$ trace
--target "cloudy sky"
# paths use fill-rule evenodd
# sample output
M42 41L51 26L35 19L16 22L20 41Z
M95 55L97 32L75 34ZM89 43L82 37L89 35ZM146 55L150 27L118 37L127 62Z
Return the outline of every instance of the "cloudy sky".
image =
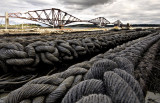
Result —
M13 13L14 12L23 12L33 10L45 9L52 8L58 8L83 20L88 20L93 19L99 17L104 17L110 21L113 22L119 19L124 23L128 23L126 22L133 23L153 23L160 24L160 1L158 0L1 0L0 7L0 15L4 15L5 12ZM22 22L22 20L16 19L11 19L10 21L13 23L17 23ZM0 17L0 23L3 21Z

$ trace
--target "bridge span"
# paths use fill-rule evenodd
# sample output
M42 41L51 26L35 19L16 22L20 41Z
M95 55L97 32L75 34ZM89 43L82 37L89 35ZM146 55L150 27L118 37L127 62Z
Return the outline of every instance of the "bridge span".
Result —
M8 17L11 18L17 18L29 20L37 22L50 26L55 27L59 27L75 22L86 22L93 23L95 25L101 26L100 27L108 25L106 24L111 24L108 20L103 17L99 17L91 20L82 20L70 14L68 14L68 13L56 8L50 8L52 9L48 9L38 10L30 11L23 13L7 13L7 15L5 16L0 16L1 17L8 19ZM119 22L121 21L117 22L112 23L112 24L117 23L117 24L122 22Z

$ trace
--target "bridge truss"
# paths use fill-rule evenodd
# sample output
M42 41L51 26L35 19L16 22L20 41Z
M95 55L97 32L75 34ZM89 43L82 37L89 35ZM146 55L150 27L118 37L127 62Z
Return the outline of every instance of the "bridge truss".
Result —
M69 24L69 23L76 22L81 22L81 20L59 9L53 8L51 9L37 10L33 11L29 11L25 13L21 14L23 13L11 13L7 14L10 15L8 16L14 18L18 18L30 20L38 22L45 24L49 26L58 27Z
M106 19L103 17L99 17L88 21L88 22L92 23L101 27L106 26L108 24L110 24L110 22Z
M55 27L59 27L75 22L85 22L94 23L92 24L97 25L101 27L105 26L111 23L108 20L103 17L99 17L91 20L81 20L78 18L77 18L70 14L59 9L53 8L49 9L47 9L39 10L30 11L23 13L8 13L8 17L12 18L16 18L25 19L37 22L50 26ZM120 23L121 25L121 21L117 21L111 24L118 24ZM4 18L7 16L0 16L0 17L4 17Z

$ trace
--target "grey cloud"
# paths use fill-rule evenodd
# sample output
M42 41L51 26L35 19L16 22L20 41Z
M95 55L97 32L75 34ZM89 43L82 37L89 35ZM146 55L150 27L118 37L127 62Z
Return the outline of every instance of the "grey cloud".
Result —
M113 2L115 0L58 0L65 5L70 5L68 6L73 7L73 5L77 6L77 8L78 10L82 10L90 7L95 5L99 5Z
M106 18L107 19L112 22L116 21L118 19L122 20L122 22L127 23L127 22L134 23L160 23L160 4L159 0L153 0L155 1L147 0L2 0L0 1L4 3L1 3L0 10L0 15L4 15L5 12L19 12L42 9L53 8L58 8L80 19L85 20L93 19L101 16ZM13 21L12 20L10 21L14 23Z
M28 3L29 3L36 6L40 6L49 5L51 3L44 1L46 0L23 0L26 1Z

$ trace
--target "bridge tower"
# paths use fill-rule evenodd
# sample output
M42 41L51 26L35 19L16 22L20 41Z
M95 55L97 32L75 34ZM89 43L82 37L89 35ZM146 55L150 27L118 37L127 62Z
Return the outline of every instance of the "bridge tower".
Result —
M116 26L121 27L121 26L123 23L119 20L115 21L113 24Z
M98 25L100 27L104 27L108 24L110 24L110 22L106 19L103 17L99 17L88 21L89 22L95 24L93 25Z

